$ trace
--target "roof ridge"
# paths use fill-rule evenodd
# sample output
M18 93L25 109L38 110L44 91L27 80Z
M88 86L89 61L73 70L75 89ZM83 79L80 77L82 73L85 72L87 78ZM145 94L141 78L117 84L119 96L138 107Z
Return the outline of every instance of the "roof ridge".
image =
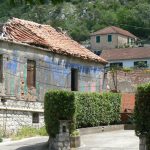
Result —
M116 29L115 30L116 26L110 26L117 34L117 30Z

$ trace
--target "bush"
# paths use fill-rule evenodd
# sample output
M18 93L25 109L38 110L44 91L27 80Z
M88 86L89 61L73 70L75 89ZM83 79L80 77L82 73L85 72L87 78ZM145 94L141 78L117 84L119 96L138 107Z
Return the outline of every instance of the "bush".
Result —
M136 95L136 99L134 113L135 127L135 131L137 136L143 136L143 135L147 137L148 142L150 145L150 83L148 83L146 84L140 85L137 89ZM150 146L149 144L149 148L150 150Z
M116 123L120 121L120 114L121 98L120 94L114 93L102 93L104 94L96 93L76 93L77 112L76 117L77 127L86 127L103 125L107 125L112 123Z
M54 91L49 91L45 94L44 109L44 116L46 127L46 129L48 133L51 137L55 137L56 135L59 131L59 120L70 120L71 124L70 129L71 127L71 133L74 129L75 131L75 112L76 108L75 101L74 93L72 92L67 91L53 90Z
M72 124L71 125L71 131L72 135L77 126L78 127L86 127L102 125L106 125L112 123L116 123L120 121L120 108L121 98L120 94L112 93L106 93L102 94L98 93L84 93L65 91L60 91L57 90L53 91L48 91L45 96L44 109L45 109L44 114L45 122L47 131L50 136L53 137L59 132L59 120L70 120Z
M3 141L2 136L1 129L0 132L0 143Z

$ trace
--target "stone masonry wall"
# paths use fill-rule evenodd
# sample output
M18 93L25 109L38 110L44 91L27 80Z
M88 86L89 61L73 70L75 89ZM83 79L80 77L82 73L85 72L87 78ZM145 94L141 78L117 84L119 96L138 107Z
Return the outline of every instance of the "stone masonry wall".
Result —
M30 126L38 128L44 126L44 122L43 107L43 103L37 102L20 101L12 100L7 100L6 103L0 102L0 127L3 132L7 134L15 132L20 128L23 126ZM32 123L33 121L32 114L35 113L35 112L39 114L39 123Z
M143 84L149 82L150 82L150 69L134 69L129 72L123 71L119 71L118 69L117 73L117 77L115 72L114 77L113 79L112 72L110 72L112 71L108 72L107 77L107 86L108 90L114 90L115 88L114 83L117 87L117 91L121 92L122 93L135 93L136 89L136 88L139 84Z

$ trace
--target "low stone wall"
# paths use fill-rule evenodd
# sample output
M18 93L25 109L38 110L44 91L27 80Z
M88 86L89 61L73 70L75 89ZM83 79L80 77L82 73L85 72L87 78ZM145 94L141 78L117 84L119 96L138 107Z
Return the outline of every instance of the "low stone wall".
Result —
M13 100L7 100L5 103L1 102L0 103L0 128L5 134L9 134L16 131L23 126L30 126L38 128L43 126L44 124L44 118L43 111L44 113L43 107L43 103L39 102L20 101ZM37 113L38 115L38 123L33 123L33 113Z
M80 130L80 134L82 135L91 134L104 132L111 131L120 130L124 130L124 125L112 125L108 126L100 126L96 127L84 128L78 129Z

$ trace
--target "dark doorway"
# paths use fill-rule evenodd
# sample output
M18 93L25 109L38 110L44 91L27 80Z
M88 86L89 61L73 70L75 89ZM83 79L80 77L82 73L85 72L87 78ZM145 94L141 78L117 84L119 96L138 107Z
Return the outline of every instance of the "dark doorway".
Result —
M76 69L72 68L71 71L71 91L78 91L78 69Z

